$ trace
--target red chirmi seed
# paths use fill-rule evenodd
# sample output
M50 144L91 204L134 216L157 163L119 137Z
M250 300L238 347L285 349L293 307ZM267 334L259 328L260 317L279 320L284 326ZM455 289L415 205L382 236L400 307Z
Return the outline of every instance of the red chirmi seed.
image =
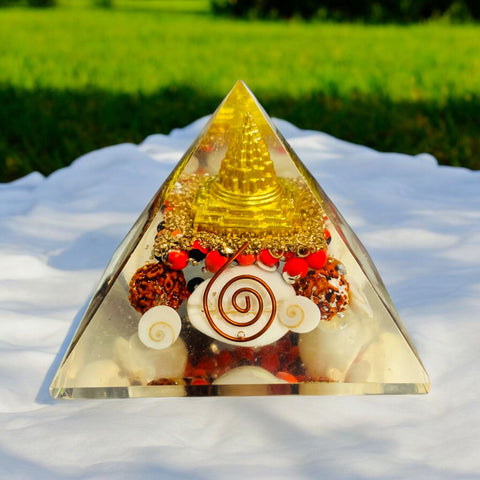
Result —
M191 248L191 249L198 250L202 253L206 254L208 252L208 248L202 246L198 240L195 240L192 245Z
M309 266L306 260L302 258L292 258L286 262L283 268L283 272L286 272L289 276L294 277L298 276L303 278L308 272L308 268Z
M327 255L325 251L324 250L320 250L318 251L313 253L307 256L306 259L307 262L309 267L316 270L319 269L323 268L326 264L327 260Z
M325 229L324 234L326 243L329 244L330 244L331 240L331 234L328 229Z
M212 251L207 254L205 261L205 267L209 272L215 273L227 262L227 258L222 255L217 251Z
M168 258L167 262L170 267L174 270L181 270L187 266L189 257L188 258L188 254L184 251L172 251L168 253Z
M262 263L268 267L272 267L278 263L279 259L271 255L268 249L264 249L260 252L259 257L259 259Z
M240 254L236 259L239 265L243 266L247 266L252 264L254 263L256 259L255 255L251 254Z

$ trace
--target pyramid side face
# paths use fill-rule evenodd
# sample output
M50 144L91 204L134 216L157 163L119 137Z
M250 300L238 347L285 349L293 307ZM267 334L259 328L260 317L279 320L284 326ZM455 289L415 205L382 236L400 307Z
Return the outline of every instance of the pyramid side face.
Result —
M92 299L52 383L51 395L60 398L89 398L220 395L420 393L429 391L429 380L380 277L363 246L327 196L289 146L245 84L238 82L227 96L118 248ZM257 172L269 172L267 180Z

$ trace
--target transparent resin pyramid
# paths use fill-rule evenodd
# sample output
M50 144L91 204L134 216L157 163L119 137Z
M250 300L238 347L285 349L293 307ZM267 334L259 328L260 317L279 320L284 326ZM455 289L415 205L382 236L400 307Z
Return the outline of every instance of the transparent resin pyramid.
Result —
M91 398L220 395L427 393L431 384L374 265L354 233L273 124L244 83L238 81L119 246L105 272L49 389L55 398Z

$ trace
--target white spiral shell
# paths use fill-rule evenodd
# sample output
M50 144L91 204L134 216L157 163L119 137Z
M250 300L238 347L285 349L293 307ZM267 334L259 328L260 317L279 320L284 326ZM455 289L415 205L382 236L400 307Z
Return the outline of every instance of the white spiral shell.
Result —
M268 272L256 265L229 267L215 279L207 298L207 306L211 317L220 330L232 336L241 336L250 337L260 330L265 325L269 318L273 307L272 299L267 290L247 276L252 276L257 278L271 289L276 308L277 303L283 299L293 300L296 296L294 288L283 281L281 274L277 271L273 272ZM220 335L212 326L207 317L203 302L205 292L212 279L207 279L195 288L188 300L187 309L189 320L196 329L210 337L232 345L239 345L238 341L231 340L227 337ZM276 312L273 320L268 328L260 336L241 342L242 346L258 346L267 345L276 341L288 332L288 328L279 320ZM240 292L237 299L237 293L250 288L254 289L258 295L248 294L250 298L250 308L247 313L233 307L232 301L236 300L240 307L246 306L245 294ZM224 289L224 311L230 319L240 322L245 321L243 326L230 325L219 312L219 300ZM260 318L252 324L248 324L258 311L262 311ZM263 306L262 310L259 299Z
M306 297L300 296L294 296L296 297L284 300L278 303L278 316L281 322L292 331L299 333L306 333L316 328L320 321L321 313L317 305L313 301Z
M146 346L153 349L160 350L170 347L178 338L181 330L181 319L177 312L171 307L164 305L159 305L151 308L143 314L138 325L138 335L142 343Z

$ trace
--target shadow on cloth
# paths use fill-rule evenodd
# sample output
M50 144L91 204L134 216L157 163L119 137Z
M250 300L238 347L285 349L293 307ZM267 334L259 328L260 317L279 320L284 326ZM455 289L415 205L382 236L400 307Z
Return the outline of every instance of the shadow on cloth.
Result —
M43 404L54 404L56 401L50 396L49 389L51 383L62 361L84 315L91 298L89 298L83 305L77 313L74 318L66 336L53 361L48 370L35 399L36 403Z

